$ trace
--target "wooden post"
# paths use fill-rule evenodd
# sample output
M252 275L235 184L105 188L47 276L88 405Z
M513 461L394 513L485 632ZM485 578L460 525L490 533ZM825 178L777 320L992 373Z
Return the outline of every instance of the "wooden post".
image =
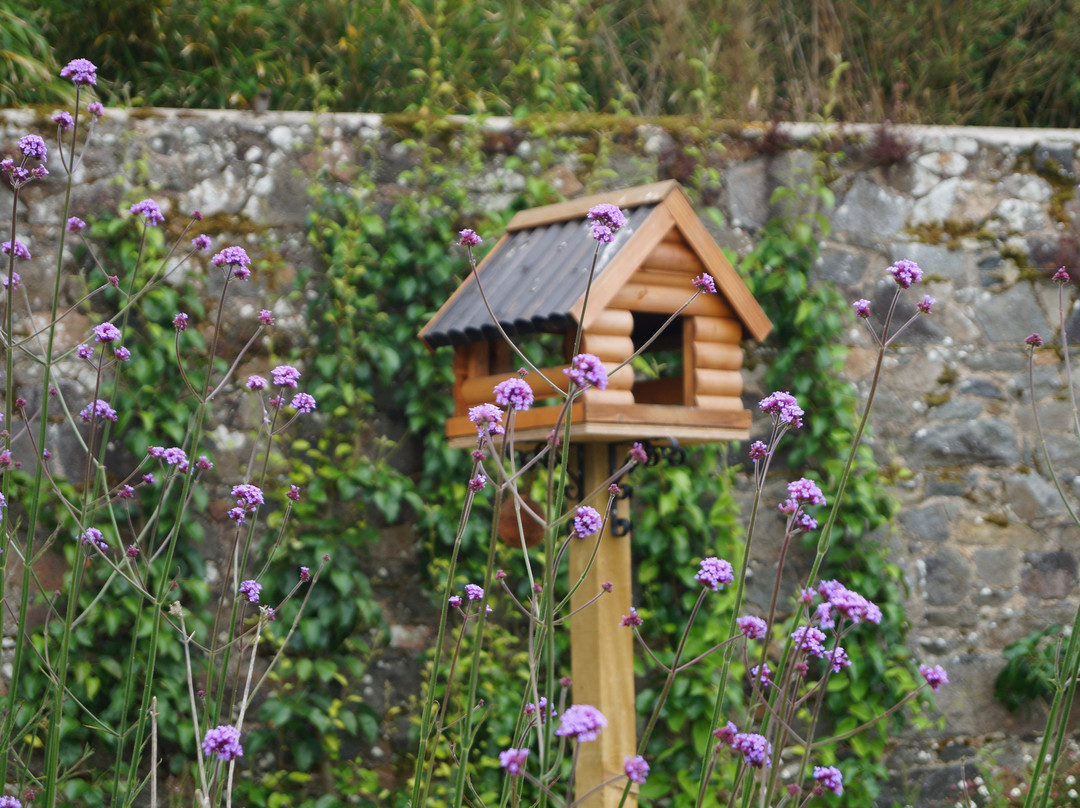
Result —
M637 753L632 629L619 626L622 616L629 614L632 598L630 535L613 537L609 519L589 574L572 598L571 608L576 611L601 591L602 583L611 582L614 589L570 619L572 703L593 705L609 722L596 741L581 743L575 785L575 798L579 798L601 783L624 773L624 759ZM609 444L589 443L578 447L584 454L584 492L590 492L609 477ZM594 536L580 541L573 539L569 554L570 581L576 582L591 558ZM599 791L583 803L583 808L617 808L626 783L624 778ZM603 513L609 497L607 490L602 491L585 503ZM617 515L628 519L630 503L625 499L617 501ZM625 808L637 808L637 788L635 784L624 804Z

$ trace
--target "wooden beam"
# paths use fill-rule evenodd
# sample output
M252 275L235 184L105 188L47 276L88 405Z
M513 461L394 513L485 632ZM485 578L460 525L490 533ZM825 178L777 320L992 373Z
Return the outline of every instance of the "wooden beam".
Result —
M604 192L541 207L518 212L511 220L507 227L508 232L543 226L572 219L583 219L591 208L601 203L613 204L621 208L629 208L660 202L679 185L674 179L615 191Z
M634 651L632 629L618 626L622 616L629 614L632 603L632 573L629 535L616 538L611 534L610 523L599 537L571 541L569 556L570 586L583 577L584 581L571 598L570 640L571 648L572 704L592 704L607 718L607 727L601 731L597 740L579 744L574 798L579 798L600 784L623 773L624 758L636 754L636 723L633 663ZM609 473L609 445L589 444L576 449L584 452L585 490L589 491L602 486ZM621 778L579 804L584 808L618 808L626 781ZM607 491L600 487L600 493L586 503L605 513L608 499ZM616 501L616 511L623 519L629 516L628 500ZM600 592L605 581L612 583L612 591L589 605L585 605ZM627 796L624 808L637 808L636 790ZM591 568L587 567L596 539L599 543ZM615 450L619 458L626 453L621 447Z

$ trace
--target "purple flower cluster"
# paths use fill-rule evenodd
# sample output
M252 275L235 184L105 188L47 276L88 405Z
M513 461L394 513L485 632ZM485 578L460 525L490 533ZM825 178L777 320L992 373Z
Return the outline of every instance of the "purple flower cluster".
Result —
M523 771L529 752L526 748L509 748L499 753L500 766L506 769L511 776L519 776Z
M813 770L813 776L817 784L816 788L821 794L828 790L837 795L843 795L843 779L842 774L836 767L830 766L825 767L815 766Z
M85 530L80 536L83 544L96 546L102 552L108 552L109 546L103 537L102 533L99 529L91 527Z
M771 744L760 734L752 733L739 733L734 738L731 744L732 748L742 753L747 765L756 768L766 767L771 768L772 764L771 760L773 752Z
M487 484L487 479L484 474L479 474L469 480L468 485L469 490L475 493L484 489Z
M792 631L791 638L796 649L818 658L823 658L825 654L824 642L827 636L817 627L803 625L798 627Z
M71 114L65 111L55 111L51 117L52 121L57 124L58 128L62 131L69 131L74 125L74 120Z
M250 390L260 390L265 389L268 385L267 380L259 375L253 374L248 377L245 383L245 387Z
M607 372L599 358L592 354L582 353L574 357L569 368L564 369L564 373L580 388L586 388L591 385L600 390L606 389L608 385L608 377Z
M756 441L752 443L748 454L751 460L756 463L768 457L769 453L768 449L765 443L761 441Z
M882 619L882 613L879 607L858 593L848 589L835 580L821 582L818 588L819 593L825 601L818 609L818 614L822 617L822 606L827 606L830 613L834 609L840 614L851 622L856 624L864 621L875 624L880 624ZM826 621L822 619L822 625L828 628Z
M112 409L106 401L99 399L80 411L80 418L85 423L90 423L93 418L106 419L115 422L117 421L117 415L116 411Z
M232 267L232 275L241 280L246 280L250 278L251 272L249 268L251 261L246 251L241 246L228 246L211 258L211 263L219 267L225 266Z
M175 315L173 319L173 324L177 332L181 332L187 329L189 319L189 315L183 312L180 312Z
M923 272L916 262L905 259L901 259L887 269L888 273L894 276L896 282L901 288L906 289L910 288L914 283L918 283L922 278Z
M484 594L483 588L478 585L472 584L466 584L464 588L465 594L468 600L479 600L483 598Z
M716 557L707 557L700 562L700 568L694 579L713 591L718 591L722 586L731 584L734 580L733 566L727 561Z
M200 234L193 238L191 242L193 249L201 251L207 251L211 248L212 242L210 237L205 234Z
M18 273L12 272L10 280L11 288L18 289L21 287L21 277ZM8 275L0 274L0 283L4 288L8 288L9 282Z
M523 411L528 410L534 401L534 394L529 384L520 378L513 377L497 384L494 388L495 403L511 410Z
M716 294L717 290L714 279L709 273L704 273L692 279L692 285L697 288L707 293Z
M37 135L30 134L23 137L18 141L18 147L24 156L30 158L35 159L43 163L47 162L47 147L43 139Z
M495 435L503 434L505 430L502 424L503 411L494 405L486 403L470 408L468 415L470 422L476 425L478 436L482 438L487 434Z
M937 693L941 684L949 684L949 681L946 670L939 664L932 667L922 664L919 667L919 672L930 686L933 692Z
M61 71L59 75L63 78L70 78L73 84L78 85L96 85L97 81L96 71L97 69L95 65L87 59L78 58L70 61Z
M808 505L824 505L826 501L824 496L816 484L807 478L800 478L799 480L789 483L787 487L789 495L788 499L778 506L781 512L790 515L797 513L804 507ZM811 529L817 526L815 520L804 516L800 524L803 529Z
M929 295L925 295L922 301L916 304L918 311L925 314L930 314L933 306L938 301Z
M772 671L766 662L759 666L754 666L750 669L749 674L751 680L756 681L762 688L766 688L772 685Z
M633 757L627 756L624 761L624 771L628 779L632 782L642 784L646 782L650 767L644 757L638 755Z
M759 408L763 413L772 414L774 424L781 424L798 428L802 426L802 419L804 412L799 406L795 397L786 392L776 391L759 402Z
M105 109L100 102L92 102L87 104L87 111L92 115L95 122L105 116Z
M576 509L576 514L573 521L574 526L573 534L576 538L581 539L599 533L603 526L603 519L600 514L596 509L589 506L581 506Z
M623 615L619 626L632 627L642 626L643 621L637 612L635 607L631 606L629 615Z
M254 485L250 484L242 484L234 486L231 490L232 496L236 498L237 507L242 508L250 512L254 512L258 507L264 503L264 495L261 489Z
M591 705L583 704L575 704L566 709L562 716L559 728L555 730L555 735L561 737L571 737L580 742L596 741L601 729L607 726L607 721L601 712Z
M545 723L550 719L555 717L557 713L553 706L549 705L548 700L544 697L540 697L539 702L539 709L535 703L530 702L525 705L524 712L525 716L530 718L535 715L541 724Z
M66 230L74 234L81 233L86 227L86 222L78 217L70 217L66 223Z
M14 239L0 243L0 251L4 254L9 254L13 253L15 257L24 260L30 260L31 254L26 246L18 239Z
M865 299L860 299L855 301L852 305L855 311L856 316L860 318L865 319L870 316L870 301Z
M274 385L281 387L296 388L298 380L302 374L293 366L282 365L272 369L271 374Z
M591 220L596 224L606 227L613 233L625 226L627 221L625 216L621 210L616 206L608 203L604 203L592 207L587 213L587 218Z
M130 211L132 214L141 215L147 226L156 226L164 223L164 217L158 205L154 200L147 198L131 206Z
M722 744L728 746L732 745L738 733L736 725L732 722L728 721L725 726L716 728L712 733L717 740Z
M740 617L736 621L741 634L748 639L760 639L766 636L767 630L767 624L765 620L757 616L751 615Z
M119 340L122 335L118 328L111 324L106 322L94 327L95 339L96 342L109 342Z
M302 392L295 394L289 406L301 413L309 413L316 408L316 399L308 393Z
M17 797L11 796L0 796L0 808L22 808L22 803Z
M254 604L258 604L260 599L260 595L262 587L257 581L248 579L242 582L239 587L239 593L247 598L248 602Z
M482 243L482 239L472 229L465 229L459 232L460 238L457 245L468 247L476 246Z
M644 464L648 462L648 454L640 442L635 442L632 446L629 453L631 460L639 464Z
M207 731L202 744L202 749L207 756L216 755L219 760L230 761L243 755L243 749L240 743L240 730L232 725L221 725Z

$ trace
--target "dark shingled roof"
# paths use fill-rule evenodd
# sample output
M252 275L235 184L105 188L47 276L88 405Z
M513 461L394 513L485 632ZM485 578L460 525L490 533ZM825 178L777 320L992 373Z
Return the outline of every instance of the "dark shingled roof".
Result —
M510 232L481 265L479 272L482 287L492 311L505 331L512 336L551 331L565 331L576 324L569 311L585 292L596 242L590 237L590 226L587 220L576 217L565 221ZM474 277L470 276L423 332L424 340L433 348L445 345L477 342L500 337ZM626 209L627 225L615 233L613 242L601 245L597 258L594 281L600 277L608 264L655 208L655 203Z

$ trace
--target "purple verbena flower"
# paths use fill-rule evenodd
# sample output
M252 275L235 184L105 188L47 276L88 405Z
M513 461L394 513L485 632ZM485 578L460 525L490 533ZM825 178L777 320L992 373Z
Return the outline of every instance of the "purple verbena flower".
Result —
M177 446L164 449L162 456L167 464L181 466L186 468L188 462L186 452Z
M219 760L230 761L243 755L243 749L240 743L241 734L238 728L230 725L221 725L207 731L202 744L203 751L207 756L216 755Z
M851 666L851 661L846 653L845 649L841 646L838 646L826 652L825 660L831 665L833 673L839 673L843 668Z
M114 355L118 361L125 362L129 361L131 356L129 349L123 346L114 347Z
M448 603L451 607L456 608L460 608L463 599L459 596L455 595L448 598Z
M121 333L118 328L111 324L106 322L94 327L95 339L96 342L109 342L121 339Z
M768 457L769 453L766 444L761 441L754 441L751 446L748 454L751 460L755 463Z
M71 61L61 70L59 75L63 78L70 78L73 84L78 85L96 85L97 81L96 72L97 68L93 63L86 59L78 58Z
M264 504L264 494L260 488L251 484L240 484L235 486L231 490L232 496L236 498L238 507L242 507L250 511L256 510L260 505Z
M644 757L637 755L632 757L627 756L624 761L624 771L628 779L632 782L642 784L646 782L650 768Z
M499 753L500 766L506 769L511 776L519 776L523 771L529 752L527 748L509 748Z
M251 273L249 267L251 260L244 248L237 246L229 246L213 256L210 261L216 266L232 266L232 275L241 280L247 280Z
M483 598L484 594L483 588L474 584L466 584L464 588L466 596L469 600L478 600Z
M882 613L879 607L858 593L848 589L836 581L827 581L819 585L819 592L831 608L835 609L852 623L859 623L864 621L880 625Z
M870 301L865 299L859 299L852 304L857 317L865 319L870 316Z
M185 331L188 325L189 315L183 312L180 312L175 315L173 319L173 325L178 332Z
M1070 275L1065 266L1061 266L1052 276L1052 280L1062 283L1070 281L1071 279Z
M164 218L158 205L154 200L147 198L131 206L129 210L132 214L141 215L147 226L156 226L164 223Z
M601 729L607 726L607 721L600 711L591 705L583 704L575 704L566 709L561 718L559 729L555 730L555 735L561 737L569 736L580 742L596 741Z
M165 450L163 446L150 446L147 450L147 454L151 457L156 459L160 459L164 458L164 454Z
M503 434L505 430L502 424L503 412L496 405L484 403L469 409L468 417L471 423L476 425L478 436L482 438L486 434L496 435Z
M267 326L272 326L276 323L272 311L264 309L259 311L258 319L261 324Z
M640 464L644 464L648 462L648 454L640 442L634 442L629 453L631 459L635 462Z
M910 288L912 284L917 283L922 279L923 272L919 266L913 261L905 259L901 259L887 269L888 273L894 276L897 283L901 288L906 289Z
M534 394L529 384L517 377L512 377L495 385L494 390L495 403L513 410L521 411L528 410L534 401Z
M91 102L87 104L87 111L92 115L95 122L105 116L105 109L102 103L98 102Z
M299 576L301 582L307 582L311 580L311 576L309 567L304 566L299 567Z
M802 427L802 417L804 413L794 396L786 392L776 391L759 402L759 409L764 413L772 414L774 424L782 424L798 428Z
M1025 339L1025 343L1033 348L1042 347L1044 343L1041 337L1036 333L1034 333Z
M256 580L244 580L240 585L239 590L240 594L246 597L249 602L255 604L259 603L262 586Z
M788 484L787 488L789 495L789 501L793 501L800 505L826 505L826 500L819 487L811 480L804 477Z
M721 587L733 583L734 575L732 566L728 561L715 557L707 557L700 562L700 569L695 575L695 580L713 591L718 591Z
M47 162L47 147L43 139L37 135L30 134L22 137L18 142L18 149L27 157L35 159L43 163Z
M267 388L267 380L261 376L253 374L249 376L245 383L245 387L250 390L261 390Z
M132 499L134 496L134 488L129 485L122 485L118 490L115 495L117 499Z
M70 129L74 126L74 120L70 113L63 111L55 111L51 117L51 120L56 123L61 131L66 131Z
M759 666L754 666L750 669L749 674L751 680L756 681L762 688L766 688L773 684L771 677L773 673L766 662Z
M193 238L191 242L193 249L201 251L207 251L211 248L212 242L210 237L205 234L200 234Z
M81 233L86 227L86 222L78 217L70 217L66 223L66 230L74 234Z
M214 464L204 455L200 455L196 462L196 468L200 470L210 470L214 468Z
M614 233L626 225L626 218L622 211L616 206L611 204L604 203L592 207L587 213L587 218L595 222L608 228Z
M608 386L608 375L600 359L593 354L583 353L574 357L569 368L564 369L564 373L580 388L586 388L591 385L602 391Z
M109 546L104 539L101 531L96 528L92 527L85 530L80 536L84 545L93 545L102 552L108 552Z
M766 767L771 768L772 764L771 758L773 753L772 746L763 736L753 733L738 733L733 740L731 746L744 755L745 762L750 766L756 768Z
M641 626L643 622L635 607L631 606L629 615L623 615L619 625L626 627L632 627Z
M712 733L719 742L727 746L731 746L738 734L737 726L732 722L728 721L725 726L714 729Z
M137 557L139 554L139 548L134 545L129 545L125 552L125 556L131 558Z
M316 401L314 397L309 394L304 392L295 394L289 406L301 413L309 413L316 408Z
M460 231L458 245L467 247L476 246L482 243L482 239L471 229L465 229Z
M557 711L549 704L546 697L541 696L539 700L539 709L535 703L530 702L525 704L524 713L527 718L536 715L540 723L543 724L557 715Z
M24 260L30 260L31 254L26 246L18 239L14 239L0 243L0 251L4 254L9 254L14 253L15 257Z
M692 283L693 286L707 293L717 294L717 290L714 279L709 273L703 273L699 276L693 278Z
M11 796L0 796L0 808L22 808L22 803L17 797ZM29 795L27 799L30 799Z
M594 240L600 243L611 243L614 239L613 231L608 227L602 224L594 223L591 229L591 235Z
M573 530L573 534L576 538L581 539L599 533L603 526L603 519L598 511L590 506L581 506L577 508L573 522L574 526Z
M283 387L296 388L298 380L302 374L295 367L283 365L272 368L271 375L275 386Z
M922 301L916 304L918 311L925 314L931 313L932 307L936 304L937 300L929 295L925 295Z
M487 484L487 479L484 474L479 474L469 480L468 485L468 489L474 493L483 490Z
M945 669L940 664L930 667L922 663L919 667L919 672L930 686L933 692L937 693L941 684L949 684L949 680Z
M300 500L301 492L299 487L295 485L290 485L289 489L286 493L286 497L292 501L296 502Z
M832 766L825 767L815 766L813 770L813 776L817 784L816 789L823 793L828 790L837 795L843 795L843 778L840 770Z
M11 289L17 289L21 288L21 276L17 272L12 272L10 279ZM8 288L9 282L8 275L0 273L0 283L5 289Z
M751 615L739 617L736 622L742 635L749 639L761 639L767 634L767 624L765 620L757 616Z
M811 626L800 626L791 632L791 638L797 650L801 651L821 659L826 652L823 645L827 636L818 628Z
M117 420L117 413L104 400L98 399L80 412L80 418L85 423L90 423L95 416L100 419L107 419L114 422Z

